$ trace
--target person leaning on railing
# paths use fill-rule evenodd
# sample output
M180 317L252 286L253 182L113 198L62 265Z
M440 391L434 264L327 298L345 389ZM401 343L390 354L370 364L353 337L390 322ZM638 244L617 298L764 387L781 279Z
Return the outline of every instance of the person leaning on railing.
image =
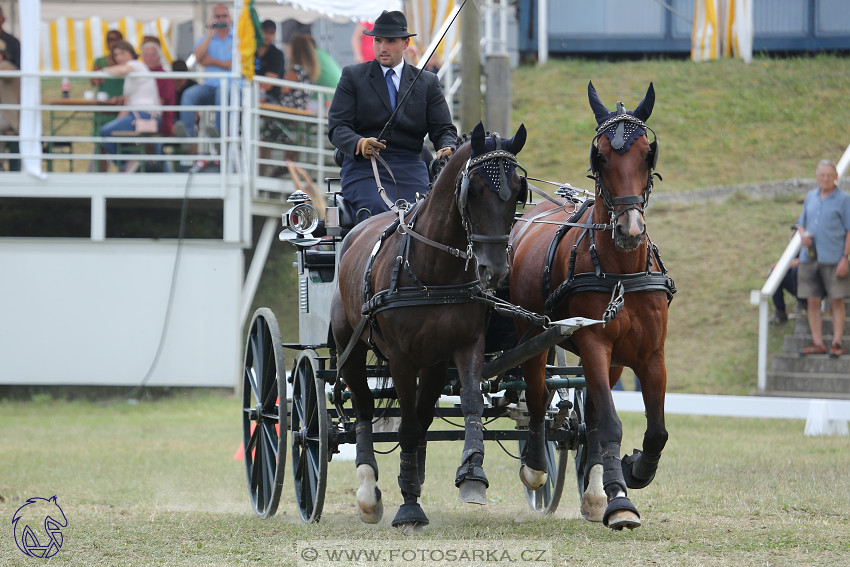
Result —
M108 53L98 58L92 63L92 71L99 71L116 64L112 56L112 50L115 44L123 40L123 35L117 28L107 31L106 38ZM123 78L110 78L94 77L90 79L91 85L97 87L97 92L106 92L110 100L123 95ZM103 120L104 123L109 120Z
M139 110L120 112L117 118L104 125L101 129L101 136L109 138L114 132L129 131L134 131L137 119L148 119L155 118L160 129L162 120L158 114L145 109L161 105L157 84L153 76L143 76L150 73L148 67L141 61L137 59L137 55L131 44L125 41L119 41L113 48L113 55L116 65L105 68L104 72L113 76L124 76L131 73L136 76L125 77L123 93L124 106L138 107ZM126 164L116 162L120 169L127 172L132 172L137 170L139 166L139 161L131 161ZM103 142L103 148L110 154L116 154L118 149L116 142Z

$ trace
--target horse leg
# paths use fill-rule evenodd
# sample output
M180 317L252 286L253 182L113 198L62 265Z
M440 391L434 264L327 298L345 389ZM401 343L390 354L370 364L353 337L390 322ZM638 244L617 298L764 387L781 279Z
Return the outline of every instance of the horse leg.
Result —
M399 405L401 418L398 434L400 449L400 469L398 483L403 498L403 502L392 522L392 526L397 527L404 531L419 531L430 522L420 505L421 487L418 469L418 444L421 434L421 428L417 420L416 407L416 395L417 391L415 369L408 364L397 362L391 358L390 368Z
M367 346L360 342L352 351L344 367L340 371L351 392L352 404L355 410L356 453L355 462L359 487L356 496L358 514L364 523L375 524L381 520L383 512L381 493L377 485L378 475L378 467L374 451L372 421L374 414L374 397L368 386L366 374L366 362Z
M421 433L417 447L417 462L419 483L423 485L425 481L425 467L427 443L426 435L434 418L435 407L441 395L447 376L447 363L424 369L420 372L419 389L416 406L416 411Z
M583 517L587 520L593 522L602 522L607 503L607 499L602 483L603 471L600 435L597 414L591 398L587 395L585 398L584 417L586 429L586 440L585 451L587 456L584 474L585 484L582 496L580 510Z
M487 504L486 493L489 483L483 469L484 451L482 418L484 403L480 387L483 363L483 333L474 347L456 353L454 358L461 382L461 405L465 426L465 440L461 463L456 475L455 484L459 489L459 499L464 503Z
M641 525L638 511L628 498L619 454L622 437L622 426L615 410L610 388L609 358L602 349L596 349L591 357L583 356L583 364L585 368L589 396L593 401L593 405L597 414L602 463L602 477L603 489L607 498L607 505L602 520L604 525L616 530L620 530L625 527L632 529Z
M545 484L548 476L548 462L546 454L545 421L545 416L548 394L545 384L545 376L546 352L523 363L522 372L526 382L525 398L530 416L527 445L521 459L520 478L523 484L530 490L537 490Z
M643 488L650 484L654 478L661 455L668 438L664 415L664 397L666 389L666 370L663 361L646 368L642 368L638 371L646 413L647 425L642 444L643 451L635 449L632 455L627 455L622 458L622 465L623 475L628 488L639 489ZM653 379L656 375L660 378Z

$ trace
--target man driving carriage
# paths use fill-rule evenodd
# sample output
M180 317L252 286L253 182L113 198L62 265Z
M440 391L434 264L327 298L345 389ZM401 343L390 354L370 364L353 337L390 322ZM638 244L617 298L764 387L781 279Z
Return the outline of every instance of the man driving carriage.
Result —
M329 140L344 156L341 166L342 197L350 204L358 220L363 220L363 208L372 215L389 209L379 195L371 157L378 154L392 171L392 178L379 158L377 165L381 180L380 185L385 188L390 201L401 199L413 202L418 194L423 195L428 191L429 177L428 168L420 156L426 133L437 150L437 159L447 159L456 148L457 133L438 78L431 72L419 73L419 69L406 63L403 56L414 34L408 32L406 18L401 11L384 11L376 20L374 29L362 32L373 37L375 60L344 67L329 110ZM395 113L397 105L403 106Z

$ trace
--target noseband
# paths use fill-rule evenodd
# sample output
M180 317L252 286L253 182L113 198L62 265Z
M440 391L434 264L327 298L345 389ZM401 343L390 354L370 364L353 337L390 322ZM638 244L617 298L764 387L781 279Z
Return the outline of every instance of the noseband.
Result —
M611 225L616 224L618 218L632 209L643 215L653 187L653 178L660 175L654 171L658 156L658 145L657 136L653 130L637 117L622 110L622 103L618 103L618 113L598 126L596 135L592 141L590 151L590 178L594 179L596 192L599 194L606 209L609 213ZM602 175L599 157L598 141L601 136L608 135L611 140L612 148L619 153L624 153L635 138L633 137L638 129L652 132L654 139L649 145L650 149L647 157L649 164L646 183L641 195L620 196L612 197L610 189L605 185ZM617 212L617 207L624 207ZM609 132L614 128L614 133Z

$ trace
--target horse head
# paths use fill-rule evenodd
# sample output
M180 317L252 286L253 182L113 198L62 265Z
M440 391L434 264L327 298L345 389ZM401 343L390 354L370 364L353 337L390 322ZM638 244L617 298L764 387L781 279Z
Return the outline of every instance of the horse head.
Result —
M474 259L477 276L486 289L493 289L507 274L509 269L507 250L508 236L513 220L518 200L526 201L527 181L518 171L523 169L518 163L516 157L525 144L527 133L524 125L520 125L513 137L506 139L501 138L498 133L487 134L480 121L472 131L465 165L456 182L455 199L468 240L468 260Z
M609 215L616 247L621 250L633 250L644 241L646 230L644 212L653 184L653 171L657 162L658 148L657 138L650 143L646 131L655 132L644 123L651 114L656 96L651 82L645 96L634 110L628 112L620 101L615 111L609 111L602 103L591 81L588 85L588 97L598 125L590 150L590 170L595 181L597 197L602 201Z

